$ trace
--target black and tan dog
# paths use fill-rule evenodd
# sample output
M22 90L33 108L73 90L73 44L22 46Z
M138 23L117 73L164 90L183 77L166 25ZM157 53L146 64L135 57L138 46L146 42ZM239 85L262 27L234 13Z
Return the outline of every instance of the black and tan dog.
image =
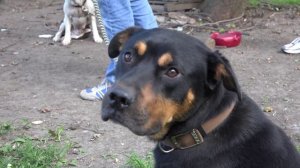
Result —
M147 30L136 28L130 28L114 36L109 46L109 55L113 58L119 56L117 67L116 82L104 98L102 108L102 117L105 121L110 119L128 128L137 135L144 135L158 142L154 151L156 167L181 168L300 168L300 159L299 154L283 131L267 119L259 107L246 95L241 91L233 71L228 61L217 52L213 52L197 39L178 32L162 29Z

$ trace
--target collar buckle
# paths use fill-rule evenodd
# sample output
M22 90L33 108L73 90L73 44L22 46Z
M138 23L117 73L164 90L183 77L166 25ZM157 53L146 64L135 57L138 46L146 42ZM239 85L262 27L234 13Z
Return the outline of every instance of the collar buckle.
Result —
M198 145L204 142L204 140L203 136L198 129L192 129L192 131L190 132L177 135L170 138L171 142L179 149L185 149L190 148L194 146Z

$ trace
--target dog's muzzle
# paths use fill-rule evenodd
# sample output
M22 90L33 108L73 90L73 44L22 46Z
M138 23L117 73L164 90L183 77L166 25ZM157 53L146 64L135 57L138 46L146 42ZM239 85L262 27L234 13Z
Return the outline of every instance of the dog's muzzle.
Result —
M133 103L134 99L134 91L131 89L126 89L116 86L117 87L112 87L109 91L105 96L103 101L106 105L107 106L103 108L102 113L102 118L105 122L106 121L112 117L116 112L124 111L126 109Z

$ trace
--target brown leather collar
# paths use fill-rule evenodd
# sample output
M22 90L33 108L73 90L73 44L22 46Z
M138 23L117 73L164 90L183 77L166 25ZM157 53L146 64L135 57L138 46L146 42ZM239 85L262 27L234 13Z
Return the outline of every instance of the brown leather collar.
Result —
M201 125L200 127L192 129L191 131L173 136L170 137L162 141L158 142L158 146L162 152L167 153L171 152L175 149L186 149L200 144L204 142L204 137L215 129L227 119L230 114L234 111L234 108L236 104L236 99L235 101L231 103L231 105L222 112L216 116L210 119Z

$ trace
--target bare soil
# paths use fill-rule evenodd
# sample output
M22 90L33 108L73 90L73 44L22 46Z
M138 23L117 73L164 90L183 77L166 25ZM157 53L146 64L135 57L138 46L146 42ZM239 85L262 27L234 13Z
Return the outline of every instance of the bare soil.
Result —
M101 102L84 101L78 97L80 90L99 83L109 61L105 44L95 44L91 38L80 40L73 40L71 45L63 46L59 43L55 43L50 39L39 38L38 35L45 34L53 34L57 31L59 22L63 19L62 0L28 0L24 1L10 0L0 0L0 122L11 122L15 126L21 128L25 120L30 122L40 120L44 122L39 125L33 125L28 129L18 129L19 132L36 137L46 136L48 129L54 129L61 125L66 129L65 134L72 141L78 143L81 153L71 152L68 157L78 159L78 167L118 167L123 166L128 155L133 151L143 155L150 152L155 143L151 142L144 137L138 137L125 128L110 122L103 122L100 117L100 110ZM234 48L221 49L222 53L231 61L243 90L249 95L263 108L269 107L273 110L265 114L286 131L296 145L300 145L300 55L291 55L282 53L279 48L300 35L300 14L298 9L294 10L288 8L277 11L264 10L254 11L249 16L253 25L247 29L242 30L244 34L241 45ZM204 31L191 34L202 40L208 39L209 33ZM264 14L258 16L260 12Z

